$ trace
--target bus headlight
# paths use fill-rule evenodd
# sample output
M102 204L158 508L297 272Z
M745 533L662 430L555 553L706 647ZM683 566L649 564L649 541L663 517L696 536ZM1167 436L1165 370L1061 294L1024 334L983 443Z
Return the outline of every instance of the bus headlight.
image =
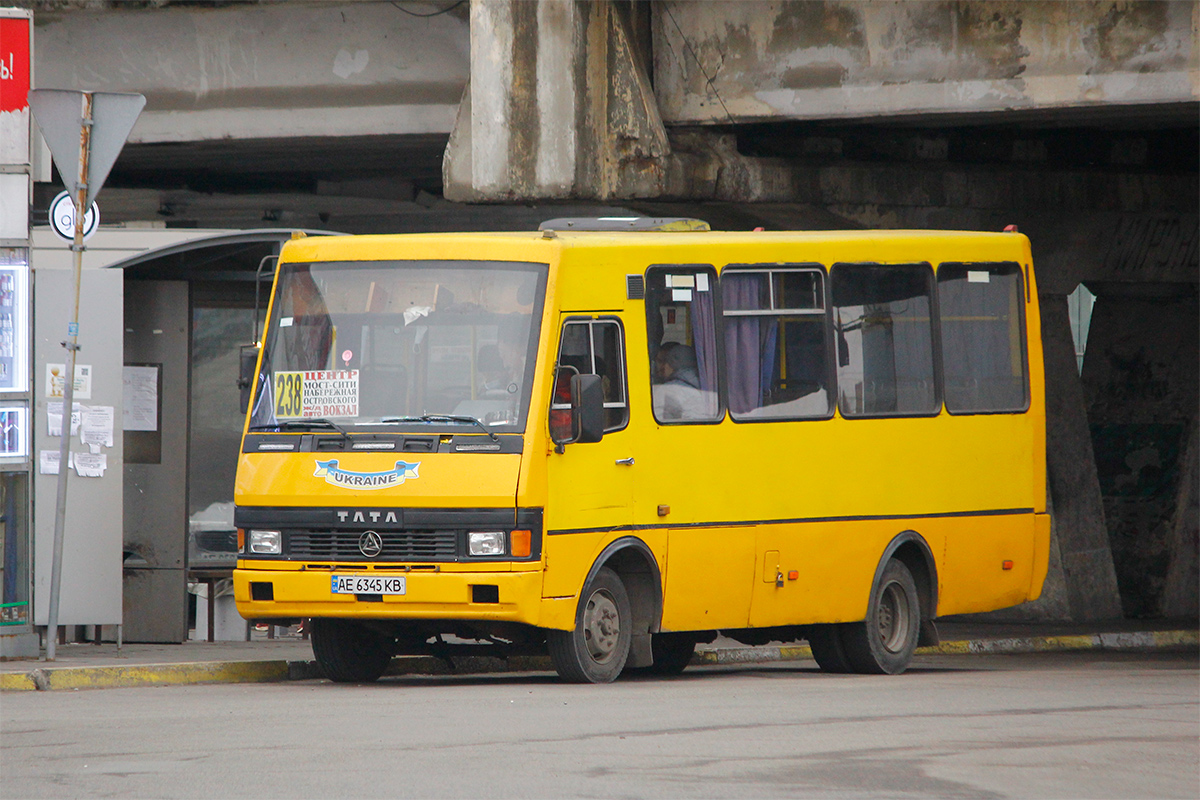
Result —
M248 537L249 552L256 554L280 554L282 537L280 531L268 530L248 530Z
M468 532L468 551L470 556L488 556L503 555L505 551L505 534L501 532Z

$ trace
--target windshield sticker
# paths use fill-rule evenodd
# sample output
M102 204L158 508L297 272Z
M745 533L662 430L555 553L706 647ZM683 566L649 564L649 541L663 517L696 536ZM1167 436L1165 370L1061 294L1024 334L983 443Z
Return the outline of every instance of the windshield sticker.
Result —
M393 469L380 472L356 472L339 468L337 459L316 462L314 477L323 477L327 483L342 488L368 490L388 488L402 484L408 479L415 479L419 477L418 470L420 463L408 463L404 461L396 461Z
M333 371L281 371L274 374L276 418L358 417L359 383L359 370L337 370Z

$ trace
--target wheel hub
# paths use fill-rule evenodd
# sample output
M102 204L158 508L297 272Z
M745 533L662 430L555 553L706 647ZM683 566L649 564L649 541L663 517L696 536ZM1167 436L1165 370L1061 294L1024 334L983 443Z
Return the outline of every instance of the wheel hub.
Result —
M903 649L908 639L910 625L908 599L902 588L897 583L889 583L880 594L878 613L877 612L879 635L883 646L888 652L897 653Z
M620 622L616 603L607 592L598 591L589 598L584 617L584 636L589 653L595 662L602 663L612 657L620 635Z

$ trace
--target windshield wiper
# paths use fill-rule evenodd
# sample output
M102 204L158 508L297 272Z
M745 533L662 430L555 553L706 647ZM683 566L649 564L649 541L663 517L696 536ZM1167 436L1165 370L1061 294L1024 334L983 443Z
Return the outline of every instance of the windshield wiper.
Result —
M309 418L293 419L280 421L273 424L263 424L250 426L249 431L267 430L298 431L327 430L335 431L345 436L347 431L327 418L319 417Z
M498 436L488 428L486 424L476 417L469 415L458 415L430 414L426 413L418 416L396 416L382 417L379 421L383 424L392 424L410 422L444 422L472 424L480 428L495 442L499 442Z

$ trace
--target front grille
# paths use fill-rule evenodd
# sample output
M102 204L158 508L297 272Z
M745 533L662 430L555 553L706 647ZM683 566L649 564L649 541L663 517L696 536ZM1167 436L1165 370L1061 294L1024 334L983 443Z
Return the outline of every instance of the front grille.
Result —
M379 555L370 559L365 558L359 549L359 540L363 531L292 531L287 534L288 554L293 557L327 560L388 561L450 561L456 559L458 532L451 530L433 531L379 531L384 547Z

